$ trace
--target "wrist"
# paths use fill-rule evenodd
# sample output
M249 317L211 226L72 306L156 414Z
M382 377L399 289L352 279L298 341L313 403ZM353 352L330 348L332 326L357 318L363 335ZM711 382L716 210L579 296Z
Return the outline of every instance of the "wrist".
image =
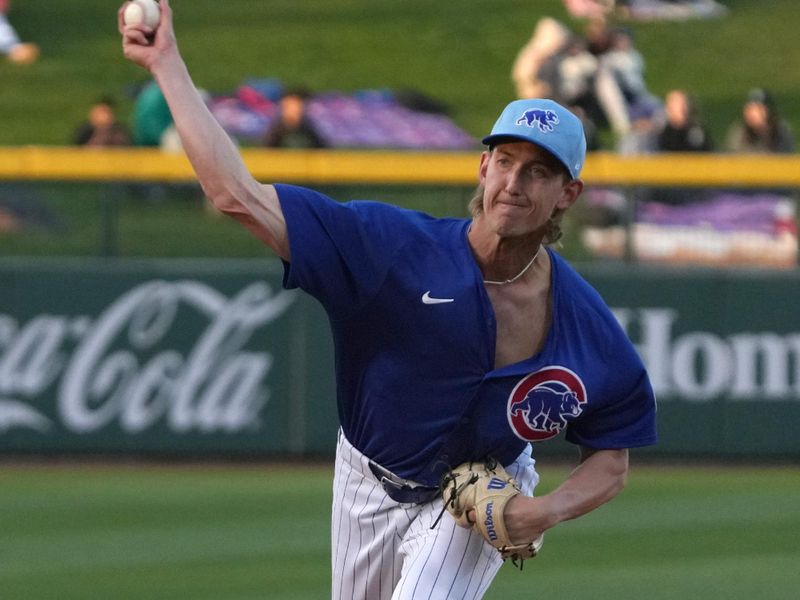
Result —
M164 51L158 52L149 66L149 70L154 77L158 80L162 78L166 79L171 78L180 73L188 71L179 53L176 49L171 51Z
M557 514L547 496L531 497L520 494L511 500L508 504L505 511L506 525L511 536L515 543L523 543L537 537L560 522Z

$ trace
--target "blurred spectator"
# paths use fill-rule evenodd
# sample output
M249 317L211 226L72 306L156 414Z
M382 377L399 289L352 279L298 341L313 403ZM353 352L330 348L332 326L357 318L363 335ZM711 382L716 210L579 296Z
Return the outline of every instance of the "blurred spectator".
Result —
M660 103L654 100L640 101L629 110L630 128L618 141L617 150L620 154L626 155L649 154L657 152L659 134L664 125L664 112Z
M270 126L263 139L263 145L268 147L299 148L322 148L327 145L316 131L306 112L306 102L310 95L306 89L296 88L283 94L280 101L278 114Z
M587 44L587 50L592 54L599 57L610 49L612 41L612 30L608 23L605 19L595 19L588 22L584 30L584 34Z
M585 39L574 34L569 39L562 52L558 53L552 60L556 61L556 83L553 98L571 108L579 107L586 118L596 124L605 126L607 122L603 110L598 101L595 91L595 84L598 67L598 59L588 51Z
M744 153L792 153L796 147L793 133L789 125L780 115L774 100L768 92L761 88L755 88L750 91L743 107L741 119L733 124L729 130L725 146L728 151Z
M713 150L713 145L710 135L705 126L701 123L696 102L685 90L676 89L668 92L665 98L665 109L666 123L658 137L658 150L664 152L709 152ZM700 190L695 188L669 187L667 188L651 188L651 199L666 205L680 205L689 202L699 202L714 198L714 190Z
M684 90L676 89L668 92L665 98L665 107L666 123L658 137L658 150L666 152L709 152L713 150L713 142L706 128L700 120L697 104L691 96Z
M654 101L654 97L648 90L644 78L645 66L644 58L635 47L632 33L629 29L620 27L612 30L610 49L600 56L596 85L598 99L614 132L621 136L627 133L631 125L629 111L641 103L645 108Z
M620 140L631 128L630 111L647 112L658 99L647 90L644 76L645 66L643 57L635 47L631 31L622 27L610 29L603 20L592 20L587 27L585 37L572 34L563 24L550 17L544 17L538 21L531 40L519 51L513 67L512 74L519 98L550 97L572 108L580 109L586 120L593 122L595 129L610 126Z
M29 64L35 62L39 55L39 48L35 43L25 42L21 41L17 33L8 20L6 14L9 10L10 4L10 0L0 0L0 54L5 54L9 61L19 64Z
M156 81L152 80L145 84L136 96L134 107L133 141L138 146L160 147L162 143L162 137L173 124L173 118L162 92Z
M161 90L155 80L151 80L144 83L135 94L133 113L133 145L155 148L172 152L180 152L182 148L175 148L173 139L177 139L172 115ZM158 203L174 196L177 187L173 185L169 186L161 183L148 182L140 184L135 184L129 187L130 192L139 199L152 203Z
M115 146L125 146L131 143L130 135L126 127L117 120L115 100L108 96L103 96L93 103L89 109L87 121L83 123L77 128L73 137L73 143L77 145L102 147Z
M518 98L533 98L552 97L557 87L556 73L552 59L564 49L570 38L570 32L562 23L550 17L543 17L537 23L530 39L519 52L514 62L512 70L512 78L514 82Z
M620 137L630 129L629 107L639 102L652 99L644 84L644 59L634 47L630 32L622 28L610 30L603 21L595 20L587 28L587 37L575 36L560 22L550 17L544 17L538 21L531 39L518 53L512 71L518 98L543 97L552 98L570 107L579 108L587 120L592 121L598 129L609 125Z

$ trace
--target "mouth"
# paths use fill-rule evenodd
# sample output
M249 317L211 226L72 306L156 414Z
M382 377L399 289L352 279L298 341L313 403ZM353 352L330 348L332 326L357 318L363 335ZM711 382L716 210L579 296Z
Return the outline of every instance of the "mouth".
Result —
M506 207L520 209L527 209L528 205L520 201L516 201L512 200L503 199L497 201L497 205L502 207Z

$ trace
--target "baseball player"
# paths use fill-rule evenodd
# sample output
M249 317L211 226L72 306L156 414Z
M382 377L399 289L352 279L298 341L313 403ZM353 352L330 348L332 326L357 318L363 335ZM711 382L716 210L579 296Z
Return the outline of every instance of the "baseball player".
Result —
M236 149L202 102L176 46L169 0L161 0L162 18L155 32L143 26L124 27L120 8L119 23L125 57L150 70L165 94L186 152L208 197L222 211L240 221L284 261L284 286L298 287L317 298L329 315L336 353L337 402L340 419L332 512L332 598L343 599L480 599L507 555L495 545L502 524L507 545L519 544L536 553L543 533L564 520L576 518L610 500L622 489L628 470L628 448L655 443L655 401L643 364L599 295L548 245L560 236L559 219L581 194L585 141L580 121L561 106L548 100L519 100L507 106L484 143L471 219L440 219L376 202L339 203L313 190L287 185L263 185L248 173ZM506 468L516 490L501 511L493 501L452 516L439 486L459 464L489 460ZM532 496L537 479L531 445L562 433L580 448L580 463L557 489L540 497ZM506 482L494 479L489 488L506 488Z

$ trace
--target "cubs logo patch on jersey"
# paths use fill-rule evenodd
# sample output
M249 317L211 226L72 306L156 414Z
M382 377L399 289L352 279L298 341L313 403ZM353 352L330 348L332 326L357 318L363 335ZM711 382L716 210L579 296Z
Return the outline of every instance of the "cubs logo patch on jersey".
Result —
M530 442L546 440L556 436L567 426L568 422L581 414L587 401L586 389L579 376L569 369L559 366L547 366L525 377L514 388L508 399L507 414L509 425L517 437Z

